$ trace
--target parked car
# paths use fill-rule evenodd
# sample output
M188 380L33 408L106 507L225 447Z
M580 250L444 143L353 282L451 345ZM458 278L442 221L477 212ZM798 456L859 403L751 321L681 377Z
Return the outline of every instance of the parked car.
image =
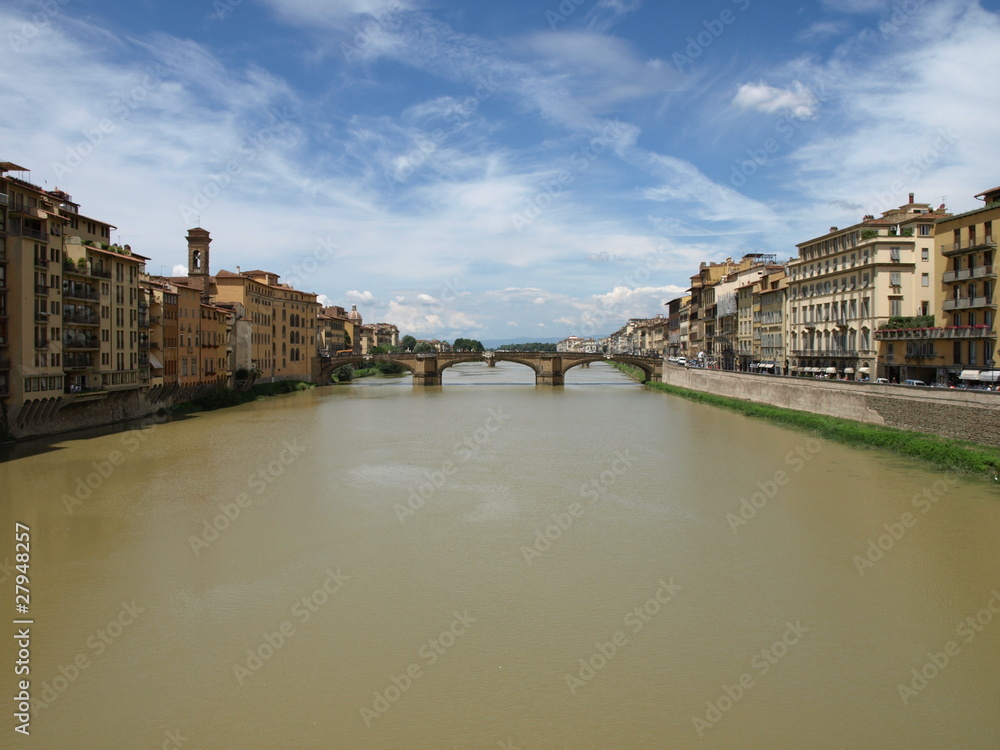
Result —
M677 364L683 366L687 364L687 359L684 357L677 357L675 361L676 363Z
M886 378L876 378L874 382L876 383L874 384L890 384L890 381Z
M924 381L920 380L912 379L906 379L903 384L910 386L922 386L926 387L928 385Z

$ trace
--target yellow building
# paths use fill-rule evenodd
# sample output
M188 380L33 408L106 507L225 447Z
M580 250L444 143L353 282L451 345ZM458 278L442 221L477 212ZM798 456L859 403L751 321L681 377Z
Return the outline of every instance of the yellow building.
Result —
M829 232L798 245L799 256L788 263L788 349L792 372L810 375L884 377L886 363L879 361L875 333L893 318L931 314L935 292L930 282L938 275L933 233L936 221L947 216L943 206L933 212L928 204L915 203L911 193L909 203L883 213L881 217L866 216L860 223L844 229L832 227Z
M210 271L210 233L200 227L188 231L188 277L172 281L188 284L199 291L202 300L234 311L237 303L242 306L241 316L230 323L234 328L250 323L250 364L263 382L286 379L311 380L317 349L316 339L317 317L321 308L314 293L300 291L281 283L278 274L263 270L229 272L223 269L213 276ZM236 336L234 347L242 346L242 336ZM235 351L234 358L242 360L241 352Z
M7 424L22 430L47 421L58 411L76 402L106 398L112 392L138 390L148 386L149 372L142 347L148 324L139 284L147 258L109 241L115 226L81 214L77 205L66 192L45 189L8 174L25 168L0 162L0 277L4 288L0 293L0 384Z
M934 280L934 325L913 325L903 321L901 326L882 330L877 334L885 353L886 376L899 382L909 379L944 385L954 385L964 380L967 384L994 384L1000 379L996 370L997 307L996 237L993 226L1000 227L1000 188L994 188L976 196L986 204L981 208L953 216L942 217L935 223L935 255L938 260L938 273Z

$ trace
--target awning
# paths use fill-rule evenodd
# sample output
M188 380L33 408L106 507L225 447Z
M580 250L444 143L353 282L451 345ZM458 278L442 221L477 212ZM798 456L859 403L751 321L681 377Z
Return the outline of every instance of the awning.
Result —
M1000 370L993 370L991 371L981 371L979 375L979 380L982 382L996 383L996 382L1000 381Z
M959 376L961 380L980 381L980 372L976 370L963 370Z
M862 367L857 369L857 373L862 374L868 374L870 373L870 369L866 367Z
M761 364L760 366L761 368L770 369L774 367L774 364L770 363L765 363L767 364Z
M837 371L835 367L828 367L824 369L827 374L835 374Z
M163 365L153 353L149 353L149 359L151 366L155 369L163 369L164 367Z
M852 374L856 371L852 368L848 367L849 368L845 368L843 372L846 374Z

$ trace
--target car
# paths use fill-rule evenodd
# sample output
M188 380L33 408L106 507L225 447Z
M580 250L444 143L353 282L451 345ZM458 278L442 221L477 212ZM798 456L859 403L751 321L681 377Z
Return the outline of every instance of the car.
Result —
M903 384L910 386L921 386L926 387L927 385L924 381L915 379L906 379Z
M684 357L678 357L675 359L675 363L679 365L683 366L687 364L687 359Z
M890 384L890 381L886 378L876 378L874 382L876 383L874 384Z

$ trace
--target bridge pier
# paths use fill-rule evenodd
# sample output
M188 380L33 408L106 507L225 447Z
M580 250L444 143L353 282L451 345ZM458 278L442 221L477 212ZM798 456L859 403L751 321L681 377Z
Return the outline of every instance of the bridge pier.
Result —
M564 372L562 364L562 358L558 356L551 357L542 357L539 362L539 368L536 372L536 385L564 386Z
M416 359L415 366L413 373L413 384L417 386L441 386L441 375L438 366L438 358L435 356L421 356Z

